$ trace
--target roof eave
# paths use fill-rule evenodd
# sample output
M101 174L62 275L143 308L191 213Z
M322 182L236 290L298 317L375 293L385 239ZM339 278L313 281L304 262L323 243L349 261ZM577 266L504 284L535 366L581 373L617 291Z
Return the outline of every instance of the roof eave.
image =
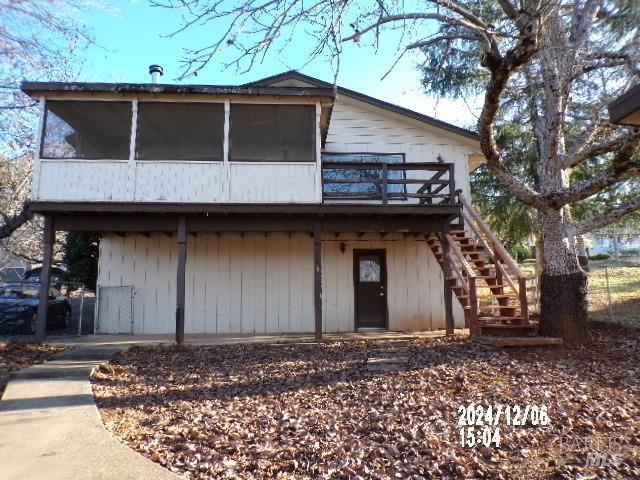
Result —
M421 122L479 142L480 138L479 134L470 130L462 128L406 108L398 106L340 86L335 86L335 92L378 107L413 119ZM275 82L293 79L305 82L313 85L317 88L334 89L333 85L329 83L300 73L295 71L290 71L264 78L257 81L244 84L243 86L264 86Z
M276 96L297 97L334 98L333 90L326 88L277 87L261 86L232 86L198 85L151 84L129 83L106 83L58 82L34 82L24 81L21 85L21 91L32 97L53 94L109 93L114 94L139 93L162 94L193 94L197 95L250 96Z
M640 125L640 121L629 121L628 118L635 114L640 113L640 84L639 84L629 90L609 104L608 108L611 122L618 124L635 126Z

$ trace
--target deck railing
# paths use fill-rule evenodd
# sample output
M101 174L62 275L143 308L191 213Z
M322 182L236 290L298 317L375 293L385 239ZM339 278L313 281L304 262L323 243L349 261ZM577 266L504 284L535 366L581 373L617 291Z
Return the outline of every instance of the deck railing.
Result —
M450 163L428 162L408 163L354 162L323 162L322 167L323 201L372 202L386 204L424 204L428 205L447 204L456 204L454 173L454 165Z

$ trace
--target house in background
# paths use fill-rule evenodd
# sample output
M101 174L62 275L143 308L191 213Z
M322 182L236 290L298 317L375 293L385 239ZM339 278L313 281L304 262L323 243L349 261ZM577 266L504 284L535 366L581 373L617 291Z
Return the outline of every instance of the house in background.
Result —
M25 272L30 265L25 261L13 254L0 243L0 283L18 283L22 281Z
M50 251L54 230L101 232L96 329L97 333L174 334L181 343L185 333L312 333L349 332L366 329L425 330L470 326L473 334L524 334L536 329L529 322L524 276L469 203L469 173L484 162L477 134L435 119L292 71L241 86L24 82L22 90L41 102L41 147L35 165L32 192L32 209L45 216L45 254ZM160 70L153 65L150 70L157 79ZM43 270L43 290L49 272Z
M587 236L587 246L591 255L596 254L615 254L616 250L621 254L640 250L640 235L634 230L629 230L621 229L616 231L614 236L613 232L597 231L592 233Z

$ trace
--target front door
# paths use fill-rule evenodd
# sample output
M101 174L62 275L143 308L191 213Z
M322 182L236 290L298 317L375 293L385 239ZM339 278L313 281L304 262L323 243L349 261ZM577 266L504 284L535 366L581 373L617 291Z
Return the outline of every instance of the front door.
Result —
M385 250L354 250L354 272L355 294L355 312L356 328L387 328L387 306Z

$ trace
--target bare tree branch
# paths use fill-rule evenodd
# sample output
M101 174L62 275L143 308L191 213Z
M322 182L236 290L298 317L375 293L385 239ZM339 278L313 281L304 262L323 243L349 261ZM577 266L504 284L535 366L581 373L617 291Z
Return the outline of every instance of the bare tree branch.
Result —
M626 144L630 142L634 142L640 139L640 129L633 129L629 135L615 138L601 143L595 144L592 143L593 137L597 135L599 130L606 128L602 124L599 128L597 127L590 132L587 137L578 139L579 147L573 154L567 155L564 161L565 168L573 168L579 165L589 159L624 149Z
M576 223L575 226L575 235L582 235L604 227L615 223L622 219L623 217L640 209L640 197L616 207L605 213L596 217Z
M8 237L15 231L31 219L33 215L29 208L29 202L25 200L20 211L13 215L8 216L2 215L3 222L0 225L0 239Z
M640 174L640 162L636 157L639 151L640 141L640 135L636 135L632 140L628 140L620 146L617 151L610 170L599 175L594 178L558 192L548 195L549 200L555 208L559 208L565 205L576 203L604 190L609 187L624 180L632 178Z

